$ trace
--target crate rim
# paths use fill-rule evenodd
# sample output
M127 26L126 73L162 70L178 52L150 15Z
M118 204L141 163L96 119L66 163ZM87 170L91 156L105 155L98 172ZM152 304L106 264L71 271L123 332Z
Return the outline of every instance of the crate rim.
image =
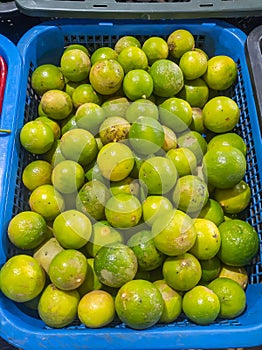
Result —
M195 18L214 17L218 18L225 17L257 16L262 13L262 6L259 0L249 2L245 0L238 0L238 5L235 0L210 0L193 0L174 2L156 2L152 3L144 2L117 2L117 0L105 0L100 3L95 0L84 0L69 2L71 1L58 1L52 2L44 0L36 0L32 1L24 0L15 0L16 5L21 12L30 16L57 17L73 17L96 18L101 16L104 18L143 18L147 19L158 18Z

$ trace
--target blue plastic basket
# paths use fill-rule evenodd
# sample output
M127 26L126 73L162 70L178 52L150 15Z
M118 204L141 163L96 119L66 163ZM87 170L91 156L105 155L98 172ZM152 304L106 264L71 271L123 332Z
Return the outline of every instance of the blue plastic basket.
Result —
M22 185L21 178L22 169L29 162L28 155L21 149L17 139L23 123L35 117L37 113L38 99L30 86L30 77L36 66L46 63L58 64L62 51L68 44L79 43L87 46L90 52L101 46L113 46L122 35L135 35L142 41L155 34L166 38L174 29L185 28L193 33L198 47L203 48L209 55L228 54L238 63L238 80L232 92L234 98L241 110L241 119L236 131L244 137L247 147L247 161L248 165L245 179L251 187L252 197L250 206L245 213L245 218L257 230L261 243L262 207L261 191L262 183L262 151L260 130L245 55L246 36L242 31L223 22L193 20L189 21L160 21L100 22L81 20L63 20L37 26L28 31L21 39L18 45L23 61L23 70L18 118L16 126L17 138L8 150L9 154L9 174L5 179L2 190L2 198L6 197L6 202L0 201L2 218L0 225L1 236L0 257L0 264L4 263L7 257L15 253L6 238L7 225L12 215L27 208L28 194ZM181 349L198 348L205 349L258 346L262 344L262 249L248 269L250 282L247 291L247 310L239 317L232 320L222 320L207 326L199 326L182 317L178 321L168 325L158 325L146 330L132 330L119 323L100 329L89 329L76 322L64 329L51 329L32 313L0 294L0 335L9 342L25 350L47 349L80 350L142 350Z

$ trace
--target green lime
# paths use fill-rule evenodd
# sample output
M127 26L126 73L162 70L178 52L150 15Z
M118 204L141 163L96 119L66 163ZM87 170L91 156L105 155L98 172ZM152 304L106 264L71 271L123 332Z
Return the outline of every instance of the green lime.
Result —
M57 216L53 223L53 231L54 235L58 241L64 248L71 249L79 249L83 247L87 243L91 236L92 230L92 225L88 217L82 213L76 210L67 210Z
M87 293L93 290L100 290L102 287L102 285L98 279L95 273L94 268L94 258L87 258L87 270L86 277L83 283L77 289L81 297L82 297Z
M167 43L164 39L160 37L153 36L147 39L146 39L142 46L142 49L145 53L148 59L149 65L151 65L157 60L161 59L165 59L168 57L169 51Z
M185 148L181 147L182 148L176 148L168 150L166 154L167 157L172 160L177 170L179 177L182 177L186 175L194 174L196 170L197 166L197 161L195 155L189 148Z
M134 164L134 158L133 153L130 148L126 145L122 143L115 142L111 142L102 147L98 154L97 159L97 163L102 175L107 179L111 181L120 181L127 177L130 173L133 168Z
M82 105L86 103L93 103L99 105L101 104L101 98L93 88L91 84L81 84L76 87L72 93L72 99L74 106L76 109Z
M178 175L176 168L173 162L168 158L159 156L155 156L145 160L141 165L139 171L139 180L143 182L147 188L148 193L152 195L160 195L164 194L168 192L173 188L177 181Z
M203 218L211 221L215 223L217 226L221 224L224 220L224 213L222 208L218 201L215 200L211 198L209 198L206 204L201 210L198 216L199 218Z
M22 180L25 187L31 191L32 191L37 187L41 185L50 184L51 184L51 178L52 168L51 164L46 161L42 160L37 160L30 162L24 169L22 175Z
M199 132L201 134L205 133L206 130L204 125L203 118L203 113L201 108L196 107L192 107L192 121L190 125L189 126L190 130Z
M10 299L16 302L25 302L33 299L41 293L45 285L46 278L45 273L40 264L32 257L28 255L22 254L18 254L13 256L6 261L1 268L0 273L0 284L2 293Z
M200 260L201 267L202 271L201 281L205 283L207 283L218 277L220 273L221 269L221 261L217 258L219 257L215 256L211 258L206 260Z
M178 138L178 146L181 147L190 149L195 155L197 160L197 164L200 164L207 150L207 143L205 139L199 132L195 131L185 131L185 132L179 135Z
M130 103L126 111L125 118L131 123L132 123L136 121L138 117L143 116L150 117L157 120L158 118L158 108L155 104L155 103L147 99L137 99L137 100Z
M66 118L72 113L73 109L73 103L71 97L66 92L58 90L47 90L42 96L40 102L42 109L46 115L52 119L57 120L62 120Z
M126 112L130 104L127 98L125 97L112 97L108 99L102 104L102 107L104 110L106 117L107 118L114 116L125 117ZM126 119L129 121L127 118Z
M105 326L109 324L113 321L115 314L114 298L107 292L102 290L95 290L89 292L82 297L78 305L78 316L80 320L86 327L91 328L100 328Z
M220 309L220 301L217 295L211 289L204 286L196 286L188 292L187 291L183 297L182 308L186 316L191 320L197 324L202 325L206 325L210 324L216 320L219 315Z
M132 36L127 36L129 35L121 37L120 37L115 44L114 48L115 50L118 54L125 48L131 46L135 46L141 48L141 44L139 40L136 37Z
M103 108L98 105L98 104L92 102L88 102L83 104L76 110L75 117L75 119L77 127L83 129L87 130L90 132L94 135L96 135L99 129L100 125L104 121L106 116L105 115Z
M84 45L80 44L72 44L68 45L65 49L64 52L66 52L70 50L77 49L81 50L88 55L89 55L89 51L88 50Z
M148 281L142 280L134 280L128 282L121 287L118 292L115 299L115 304L116 312L120 320L125 323L129 327L135 329L146 329L154 325L159 321L164 309L164 302L161 294L158 288L152 283Z
M221 236L221 246L219 251L218 256L223 263L233 266L244 266L251 262L252 258L256 255L258 251L259 243L258 235L254 228L247 222L240 219L231 219L233 220L226 221L219 225L219 229Z
M65 160L57 164L54 168L51 176L53 185L60 193L67 194L74 193L81 188L85 181L85 174L84 170L81 165L76 162L72 160Z
M225 96L218 96L211 99L207 102L203 108L203 118L204 124L207 129L216 133L224 133L232 130L236 125L239 121L240 113L240 109L235 101L229 97Z
M181 98L188 102L192 108L193 107L203 108L207 102L209 97L209 89L203 79L199 78L197 78L193 80L185 80L184 85L180 92L177 95L177 97Z
M163 145L164 141L164 131L162 126L159 121L150 117L140 116L133 123L130 128L128 135L129 143L132 149L136 153L146 155L157 152Z
M118 56L117 60L121 65L123 68L126 75L129 71L138 69L145 70L148 68L148 60L146 55L144 51L140 48L136 46L129 46L123 49L122 49Z
M145 99L150 97L153 91L153 81L151 76L147 71L140 69L134 69L128 72L127 72L123 80L123 89L126 96L132 101L143 98L145 98Z
M22 128L20 132L20 142L24 149L31 153L38 154L43 154L50 150L54 143L54 135L52 130L50 126L43 122L34 120L26 123Z
M203 158L203 164L209 184L221 189L226 189L231 188L239 183L243 178L245 174L246 168L246 161L245 157L242 152L238 149L234 147L230 146L221 146L207 151Z
M53 221L56 217L58 215L63 211L65 203L63 198L61 194L51 185L42 185L33 190L29 198L29 205L31 210L43 216L44 219L48 221Z
M44 64L39 66L33 71L31 79L31 83L32 87L36 92L39 96L43 95L46 91L55 89L59 90L63 90L65 83L64 77L63 74L60 69L56 66L52 64Z
M239 149L243 154L245 157L246 155L246 146L245 142L243 138L237 134L233 132L227 132L229 133L225 133L217 135L216 135L209 141L207 146L207 150L214 149L221 146L232 146Z
M193 80L199 78L206 72L207 68L207 59L206 55L198 51L194 50L192 50L185 52L181 57L179 62L179 66L181 69L184 75L185 79L189 80Z
M167 99L159 105L159 109L160 121L165 125L170 128L175 132L180 133L186 130L191 123L192 119L192 109L189 103L182 99L176 97L172 97Z
M209 283L208 287L214 291L218 297L220 301L220 307L219 318L232 319L242 314L246 307L246 296L245 292L241 286L235 281L229 278L224 277L220 277L215 279Z
M160 217L168 211L173 209L173 206L171 202L167 197L159 195L148 195L142 203L143 218L144 222L149 226L152 226L155 220L159 217Z
M113 48L109 47L101 47L99 48L98 48L92 53L91 58L91 63L92 65L98 61L101 60L108 59L112 59L116 60L118 56L118 54Z
M54 139L56 140L60 138L61 136L61 130L60 126L57 121L51 119L46 116L40 116L34 119L38 121L43 121L45 123L50 126L54 134Z

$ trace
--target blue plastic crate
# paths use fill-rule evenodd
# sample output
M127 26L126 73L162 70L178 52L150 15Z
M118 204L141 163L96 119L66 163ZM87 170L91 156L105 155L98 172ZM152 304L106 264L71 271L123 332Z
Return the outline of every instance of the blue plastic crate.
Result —
M2 196L6 201L0 200L1 221L0 226L1 237L0 256L0 264L4 263L7 257L15 253L12 247L8 245L6 237L7 226L12 215L27 208L28 193L22 185L21 177L22 169L30 160L25 152L20 147L18 139L20 129L25 122L35 117L37 112L38 99L30 85L30 78L33 70L40 64L49 63L59 64L61 54L65 46L74 43L86 45L90 52L101 46L113 46L122 35L135 35L142 41L150 36L157 35L166 38L174 29L185 28L193 33L198 47L202 48L210 55L226 54L232 57L238 64L238 79L232 93L241 110L240 122L236 130L245 140L247 147L247 161L248 165L245 179L251 187L252 197L250 206L245 213L245 218L257 230L261 243L262 211L261 189L262 185L262 151L260 131L245 54L246 35L238 29L223 22L193 20L189 21L132 21L128 22L114 21L103 22L80 20L62 20L40 25L28 31L21 39L18 45L23 61L23 72L20 93L19 111L16 126L16 137L8 150L9 154L8 162L9 172L2 187ZM168 325L158 325L146 330L132 330L119 323L100 329L89 329L76 322L62 329L52 329L48 327L32 313L0 294L0 336L20 348L27 350L45 349L82 350L86 349L91 350L168 350L196 348L207 349L257 346L262 344L262 248L260 252L249 267L249 285L247 289L247 310L237 319L219 321L207 326L199 326L182 317L178 321Z

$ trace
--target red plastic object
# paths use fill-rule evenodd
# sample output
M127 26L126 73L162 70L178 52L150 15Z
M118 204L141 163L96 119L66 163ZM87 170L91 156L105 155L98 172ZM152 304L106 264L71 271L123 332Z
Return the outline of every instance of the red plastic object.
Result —
M6 81L8 68L6 62L3 57L4 56L0 56L0 115L2 111L2 107L4 96Z

